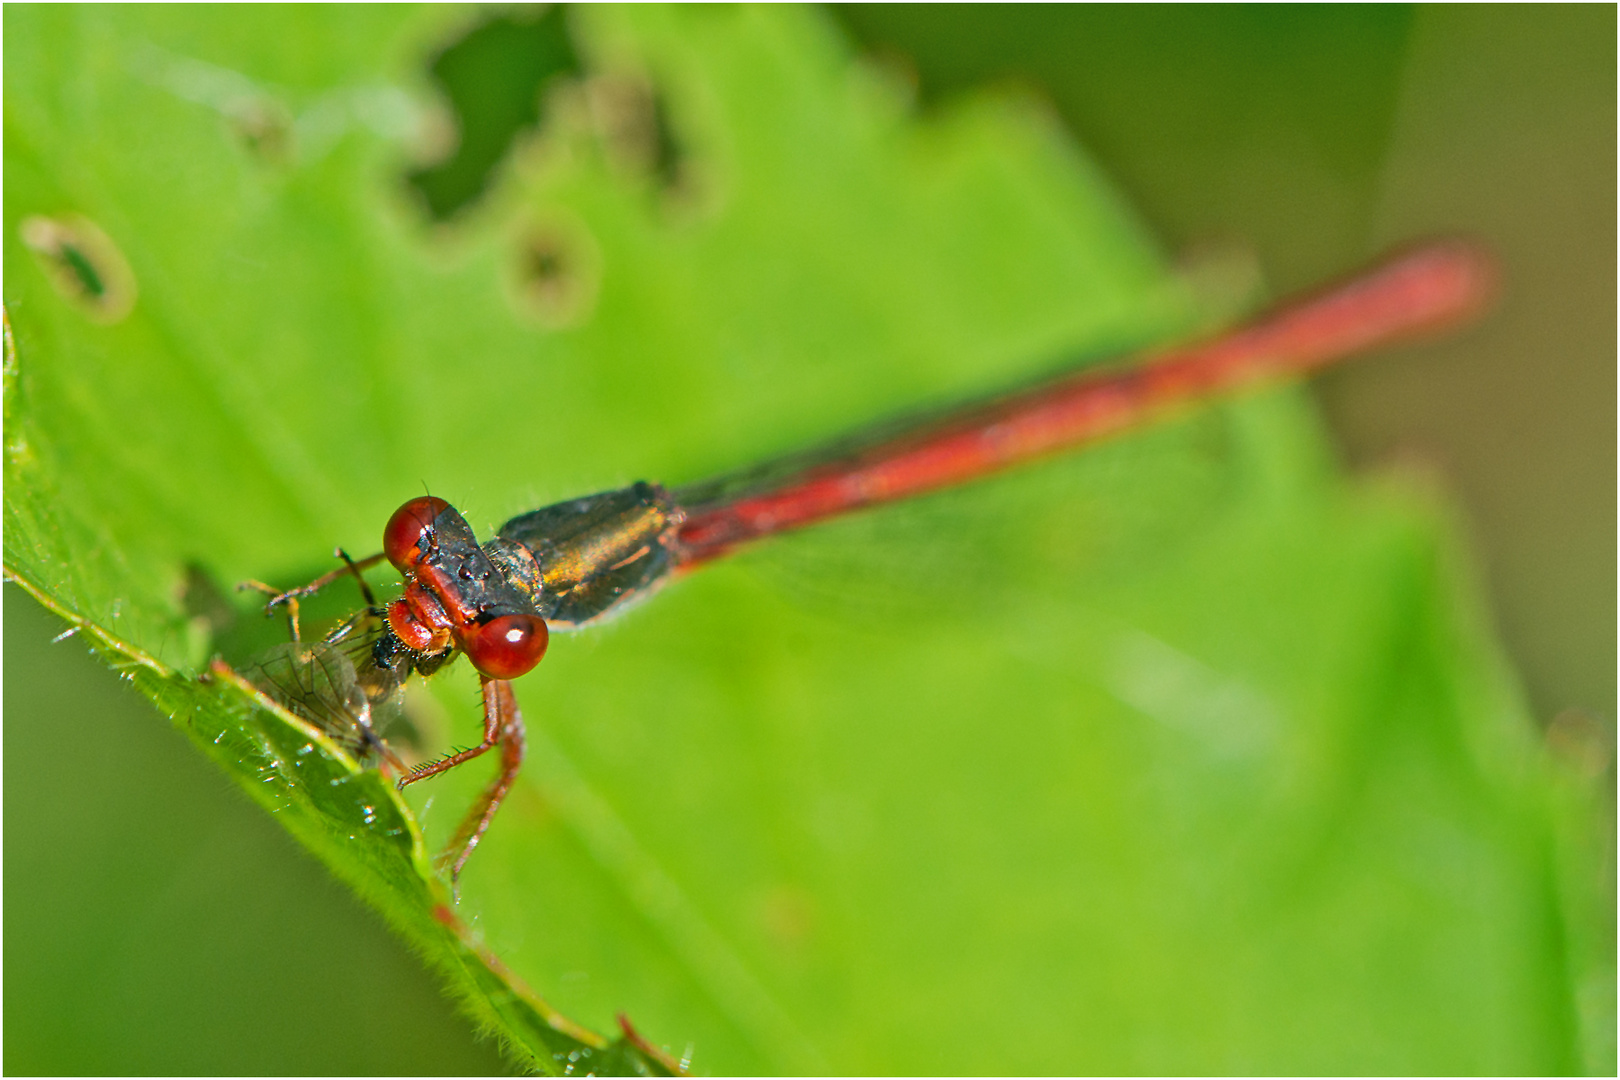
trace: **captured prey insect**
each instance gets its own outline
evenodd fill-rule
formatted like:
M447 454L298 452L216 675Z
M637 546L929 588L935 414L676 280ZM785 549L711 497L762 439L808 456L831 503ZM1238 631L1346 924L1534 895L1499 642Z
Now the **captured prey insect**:
M384 528L382 553L346 565L301 588L273 594L267 609L288 605L296 639L296 600L347 574L359 580L368 606L317 643L286 645L258 662L257 681L290 708L349 741L354 749L395 761L372 727L372 718L412 673L430 675L464 652L481 678L484 722L481 743L402 773L401 788L500 748L499 773L474 804L443 855L454 882L519 774L525 751L524 724L510 681L535 668L546 651L550 631L576 628L609 616L678 574L752 540L867 507L946 487L1119 432L1220 393L1312 371L1351 354L1456 324L1481 311L1491 289L1491 265L1480 252L1459 243L1438 243L1410 250L1318 294L1294 301L1224 335L1147 355L1120 369L1072 371L1030 387L906 426L889 428L713 480L673 489L645 482L552 505L513 518L483 545L453 506L435 495L412 499L394 513ZM377 605L360 572L386 558L405 579L402 596Z

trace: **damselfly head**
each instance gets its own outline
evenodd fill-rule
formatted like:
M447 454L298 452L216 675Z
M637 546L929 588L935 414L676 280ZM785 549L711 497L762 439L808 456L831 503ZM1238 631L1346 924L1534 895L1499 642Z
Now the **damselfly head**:
M506 680L525 674L539 662L548 646L549 630L534 603L542 587L539 565L532 553L517 542L500 537L481 547L463 517L444 499L423 495L404 504L393 514L384 530L384 553L407 580L406 593L387 610L390 627L403 644L416 653L439 652L453 642L485 677Z

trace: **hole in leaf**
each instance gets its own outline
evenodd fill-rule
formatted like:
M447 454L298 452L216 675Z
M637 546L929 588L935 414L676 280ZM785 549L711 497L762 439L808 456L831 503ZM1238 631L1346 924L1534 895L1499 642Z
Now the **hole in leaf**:
M579 75L582 69L570 39L561 6L534 6L508 11L484 21L440 53L428 70L448 101L460 137L449 157L407 176L434 218L444 220L472 203L487 189L492 175L520 133L538 126L543 91L555 79Z
M648 177L663 191L672 191L681 185L685 168L684 155L672 129L667 106L651 80L643 75L629 72L596 75L588 82L587 95L593 123L610 161L624 171Z
M511 289L515 306L525 315L547 329L559 329L583 323L594 310L601 274L599 251L593 237L581 223L567 219L557 219L545 224L533 226L525 232L516 252L511 279Z
M91 221L77 214L57 218L34 216L24 219L18 230L23 243L38 256L40 264L57 292L95 321L111 324L125 317L134 306L136 290L134 276L122 254L108 236Z
M635 68L588 72L569 35L563 6L512 9L488 19L446 47L431 64L429 74L444 94L454 135L441 159L407 176L435 220L448 219L480 198L519 137L546 122L576 133L580 127L599 142L607 159L620 172L650 179L663 194L685 195L693 187L690 164L655 81ZM564 81L575 87L565 94L551 93Z

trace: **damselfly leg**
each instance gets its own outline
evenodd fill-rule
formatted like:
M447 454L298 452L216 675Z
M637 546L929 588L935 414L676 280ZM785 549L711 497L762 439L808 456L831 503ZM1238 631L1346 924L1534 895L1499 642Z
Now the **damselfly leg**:
M499 745L502 751L500 771L474 803L440 859L448 864L452 882L458 881L462 869L489 826L520 771L526 753L526 734L520 710L510 681L484 678L482 683L485 735L480 745L415 768L398 782L400 788L450 769Z
M341 567L322 575L306 585L289 590L281 590L251 578L238 584L238 590L250 590L266 593L269 597L265 606L266 615L273 614L277 607L286 606L291 640L295 642L300 641L299 614L299 599L313 595L329 584L345 576L352 576L357 583L367 607L377 607L375 596L363 575L364 571L380 563L386 556L382 552L355 562L342 547L338 547L333 554L344 563Z

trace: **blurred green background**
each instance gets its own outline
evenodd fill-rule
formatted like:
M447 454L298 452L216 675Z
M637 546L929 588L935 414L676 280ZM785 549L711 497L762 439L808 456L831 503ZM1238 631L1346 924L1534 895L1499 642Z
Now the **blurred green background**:
M1399 462L1439 472L1468 515L1498 621L1541 723L1611 750L1615 707L1615 13L1613 8L860 8L834 12L855 44L915 86L922 109L984 82L1018 81L1041 93L1173 250L1250 249L1272 291L1283 292L1347 269L1387 243L1434 231L1461 231L1486 239L1504 263L1504 302L1484 326L1415 360L1393 355L1321 379L1323 404L1353 465ZM8 591L6 609L7 1071L32 1073L499 1072L503 1063L451 1010L416 962L357 904L76 643L46 644L59 628L27 599ZM538 84L572 62L560 21L498 15L435 68L474 117L455 165L404 177L441 214L473 198L514 125L532 121ZM308 1000L302 971L319 963L333 973L326 998ZM1612 752L1599 764L1612 803ZM506 103L500 117L477 101Z

